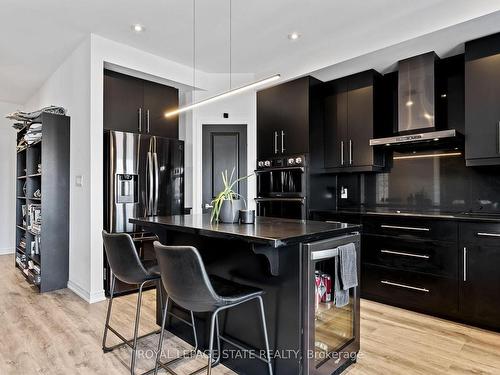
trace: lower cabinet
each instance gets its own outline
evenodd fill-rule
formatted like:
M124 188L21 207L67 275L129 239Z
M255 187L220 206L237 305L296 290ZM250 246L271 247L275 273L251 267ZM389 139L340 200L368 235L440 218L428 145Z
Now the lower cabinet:
M460 228L461 237L460 248L462 254L461 258L460 297L460 311L466 320L495 328L500 330L500 224L462 224Z
M454 241L443 241L438 238L429 238L421 239L409 238L404 233L399 236L394 233L390 234L363 234L361 261L362 265L361 296L372 300L426 313L442 316L491 329L500 330L500 223L482 223L443 221L435 220L432 226L452 229L455 225L459 237ZM364 216L363 225L370 219ZM372 228L367 224L366 229Z
M361 284L362 290L362 296L398 306L436 314L447 314L451 313L456 314L458 310L458 302L457 283L456 279L441 277L429 274L405 271L379 266L364 264L362 270Z

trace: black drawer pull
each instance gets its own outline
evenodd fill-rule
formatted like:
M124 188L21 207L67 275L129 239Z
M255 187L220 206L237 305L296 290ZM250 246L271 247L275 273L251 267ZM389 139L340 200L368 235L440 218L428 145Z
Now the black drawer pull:
M413 231L422 231L429 232L430 230L429 228L415 227L400 226L386 225L382 224L380 228L393 229L412 230Z
M429 259L430 257L429 255L425 255L417 254L402 252L395 251L382 249L380 252L383 253L395 255L398 255L411 257L425 259Z
M478 231L477 236L482 237L500 237L500 234L496 233L479 232Z
M381 283L384 284L392 286L419 291L427 293L431 292L430 291L429 289L411 286L403 284L391 282L390 281L382 280Z

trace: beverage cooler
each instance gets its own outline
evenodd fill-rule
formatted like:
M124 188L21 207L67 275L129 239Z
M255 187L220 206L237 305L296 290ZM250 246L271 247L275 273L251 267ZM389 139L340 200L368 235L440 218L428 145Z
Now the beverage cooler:
M360 278L360 234L356 232L344 236L332 239L305 244L303 248L304 265L303 294L305 302L303 314L304 340L303 345L304 373L311 375L327 375L339 373L356 361L360 346L360 295L359 286L349 290L349 301L347 305L337 308L334 301L336 264L335 260L338 256L338 247L350 243L355 244L357 265L358 285Z

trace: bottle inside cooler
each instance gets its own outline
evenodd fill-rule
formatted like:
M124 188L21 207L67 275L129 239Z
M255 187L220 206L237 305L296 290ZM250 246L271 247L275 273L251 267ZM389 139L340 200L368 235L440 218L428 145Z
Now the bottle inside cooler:
M322 262L317 263L314 277L315 287L315 361L318 365L327 360L330 353L339 351L354 338L353 292L351 289L349 302L346 306L338 308L335 305L335 262L333 257Z

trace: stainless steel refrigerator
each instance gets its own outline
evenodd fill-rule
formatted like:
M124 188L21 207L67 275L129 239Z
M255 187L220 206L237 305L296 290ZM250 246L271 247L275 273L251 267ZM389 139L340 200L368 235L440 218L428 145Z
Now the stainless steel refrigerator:
M104 226L107 231L115 233L124 232L131 234L140 255L147 260L148 252L151 248L151 242L154 237L135 225L128 222L131 217L154 216L166 216L184 213L184 142L176 139L163 138L149 135L114 131L106 131L104 135L104 205ZM105 261L105 290L109 293L109 268ZM136 289L116 284L117 292L123 292Z

